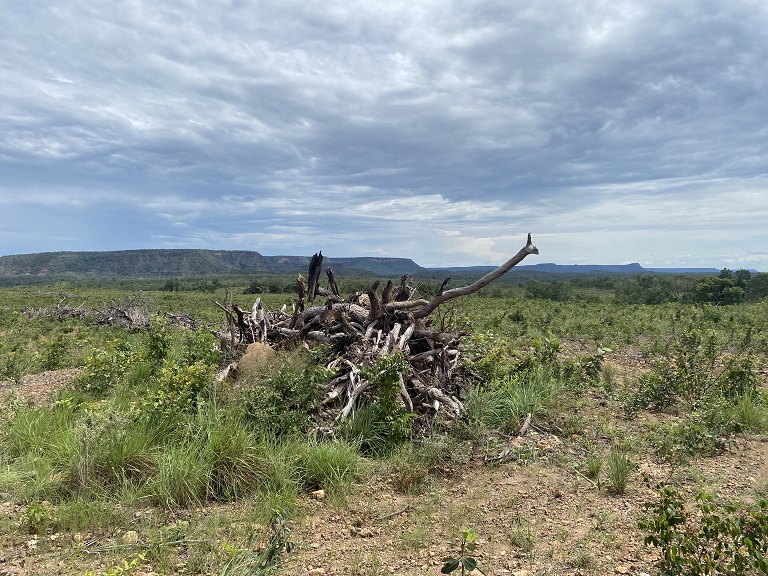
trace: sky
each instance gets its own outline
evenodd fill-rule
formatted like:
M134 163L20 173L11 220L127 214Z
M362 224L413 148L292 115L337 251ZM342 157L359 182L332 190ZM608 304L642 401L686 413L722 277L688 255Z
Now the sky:
M248 249L267 255L386 256L411 258L422 266L499 265L523 247L529 231L540 253L524 263L613 264L637 262L647 267L701 267L768 270L768 8L766 0L527 0L342 0L145 1L141 0L0 0L0 255L53 251L158 248Z

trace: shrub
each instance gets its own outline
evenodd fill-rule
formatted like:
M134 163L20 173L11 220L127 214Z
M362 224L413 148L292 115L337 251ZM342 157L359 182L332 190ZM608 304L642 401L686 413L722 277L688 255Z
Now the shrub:
M652 436L652 441L655 445L659 457L671 464L678 464L686 462L692 457L703 456L713 456L723 451L726 446L725 441L721 439L717 433L710 430L704 422L694 415L689 419L669 424L661 424Z
M702 491L696 498L697 511L693 513L687 511L678 493L673 488L663 487L660 491L658 502L645 503L644 507L647 516L638 522L638 526L646 532L644 543L661 549L661 574L666 576L768 573L768 501L761 500L751 507L743 507L733 501L716 507L711 496Z
M74 385L77 390L96 395L105 395L140 357L125 340L115 339L105 343L103 347L94 349L88 357L82 371L75 381Z
M146 334L146 341L147 357L149 361L156 365L161 364L168 354L172 344L172 327L169 321L165 318L161 316L155 316L150 321L150 326Z
M188 365L181 365L173 363L166 363L152 383L153 387L149 389L141 407L143 412L153 418L166 419L172 419L181 415L195 412L203 393L207 390L213 379L213 367L201 361Z
M39 361L40 367L44 370L55 370L64 366L67 364L67 357L70 344L66 338L62 335L58 335L57 337L43 342L39 353Z
M183 354L183 362L187 364L193 364L197 362L201 362L212 365L218 365L221 360L222 356L218 341L208 330L201 328L195 331L185 331Z
M244 393L243 401L245 417L253 425L264 433L278 437L292 433L305 431L311 421L312 415L319 401L320 384L328 380L328 371L321 367L311 367L300 370L290 363L285 362L280 368L277 374L265 381L256 383Z
M741 345L741 350L733 355L726 354L714 331L704 330L693 323L679 333L669 353L653 360L651 371L641 376L639 391L630 398L626 406L627 415L632 416L641 408L666 409L676 407L680 404L689 409L700 408L718 397L735 399L755 391L758 382L754 358L745 351L749 350L751 335L747 332Z

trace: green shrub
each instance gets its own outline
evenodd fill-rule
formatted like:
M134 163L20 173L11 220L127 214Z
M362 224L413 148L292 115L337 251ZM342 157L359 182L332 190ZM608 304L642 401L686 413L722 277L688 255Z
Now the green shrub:
M35 502L28 504L21 518L21 528L31 534L44 535L47 531L48 527L54 522L53 512L50 506L46 504Z
M200 361L206 364L214 365L218 365L222 358L222 354L217 339L206 329L201 328L194 331L187 330L184 332L183 345L183 362L187 364L193 364Z
M691 418L677 422L659 425L651 437L651 441L655 446L659 457L671 464L679 464L687 462L691 457L713 456L722 452L726 448L726 443L716 432L712 432L700 419L695 416Z
M75 381L74 386L78 390L99 396L105 395L140 357L125 340L115 339L105 343L102 347L94 349L88 357L82 371Z
M703 492L696 497L696 505L698 510L692 513L687 511L679 494L673 488L663 487L660 492L659 502L645 503L646 517L639 521L638 526L646 532L645 544L659 548L662 555L660 571L663 576L688 576L768 573L768 501L761 500L751 507L743 507L733 501L716 507L711 496Z
M173 340L172 333L173 329L168 319L162 316L155 316L150 321L150 326L146 333L145 343L148 360L155 365L161 364L167 356L171 348Z
M639 390L627 401L626 412L630 417L643 408L667 409L680 406L687 409L698 409L719 397L735 399L755 391L758 381L755 368L755 358L749 353L751 338L749 331L744 337L739 351L729 355L713 329L706 330L693 322L677 335L669 353L652 360L652 370L641 377Z
M68 354L70 346L70 342L61 334L54 338L42 342L38 354L40 367L44 370L56 370L68 364Z
M280 368L277 374L268 380L254 383L243 395L243 404L246 420L265 434L281 437L293 433L306 431L312 420L312 416L318 404L320 395L320 385L326 382L329 377L328 371L321 367L311 367L299 370L291 363L286 362Z
M182 365L174 363L165 363L160 372L151 382L152 386L143 400L141 408L143 412L153 418L162 420L166 419L173 420L181 415L195 412L203 395L209 388L213 380L213 367L201 361L188 365Z

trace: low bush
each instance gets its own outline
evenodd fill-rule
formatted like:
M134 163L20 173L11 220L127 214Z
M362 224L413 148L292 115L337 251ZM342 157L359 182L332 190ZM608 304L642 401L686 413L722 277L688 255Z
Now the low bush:
M762 499L753 506L745 507L733 501L717 506L711 496L702 491L696 498L696 511L687 510L679 494L671 487L662 487L658 501L645 504L646 517L638 522L640 529L646 532L645 543L661 550L660 573L664 576L690 576L768 573L768 501Z
M255 428L265 434L274 436L278 438L300 432L305 432L312 420L313 414L319 402L320 392L319 385L328 379L327 369L320 367L298 367L292 362L285 362L273 377L262 380L246 382L247 387L242 399L245 418Z

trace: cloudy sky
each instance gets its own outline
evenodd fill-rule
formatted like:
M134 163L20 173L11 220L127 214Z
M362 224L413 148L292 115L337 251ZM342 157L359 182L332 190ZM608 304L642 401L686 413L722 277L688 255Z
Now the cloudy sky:
M267 255L281 254L410 257L423 266L498 264L522 247L529 230L542 254L525 262L541 262L768 268L768 4L763 0L503 0L322 0L147 1L143 0L0 0L0 254L69 250L176 248L252 249Z

